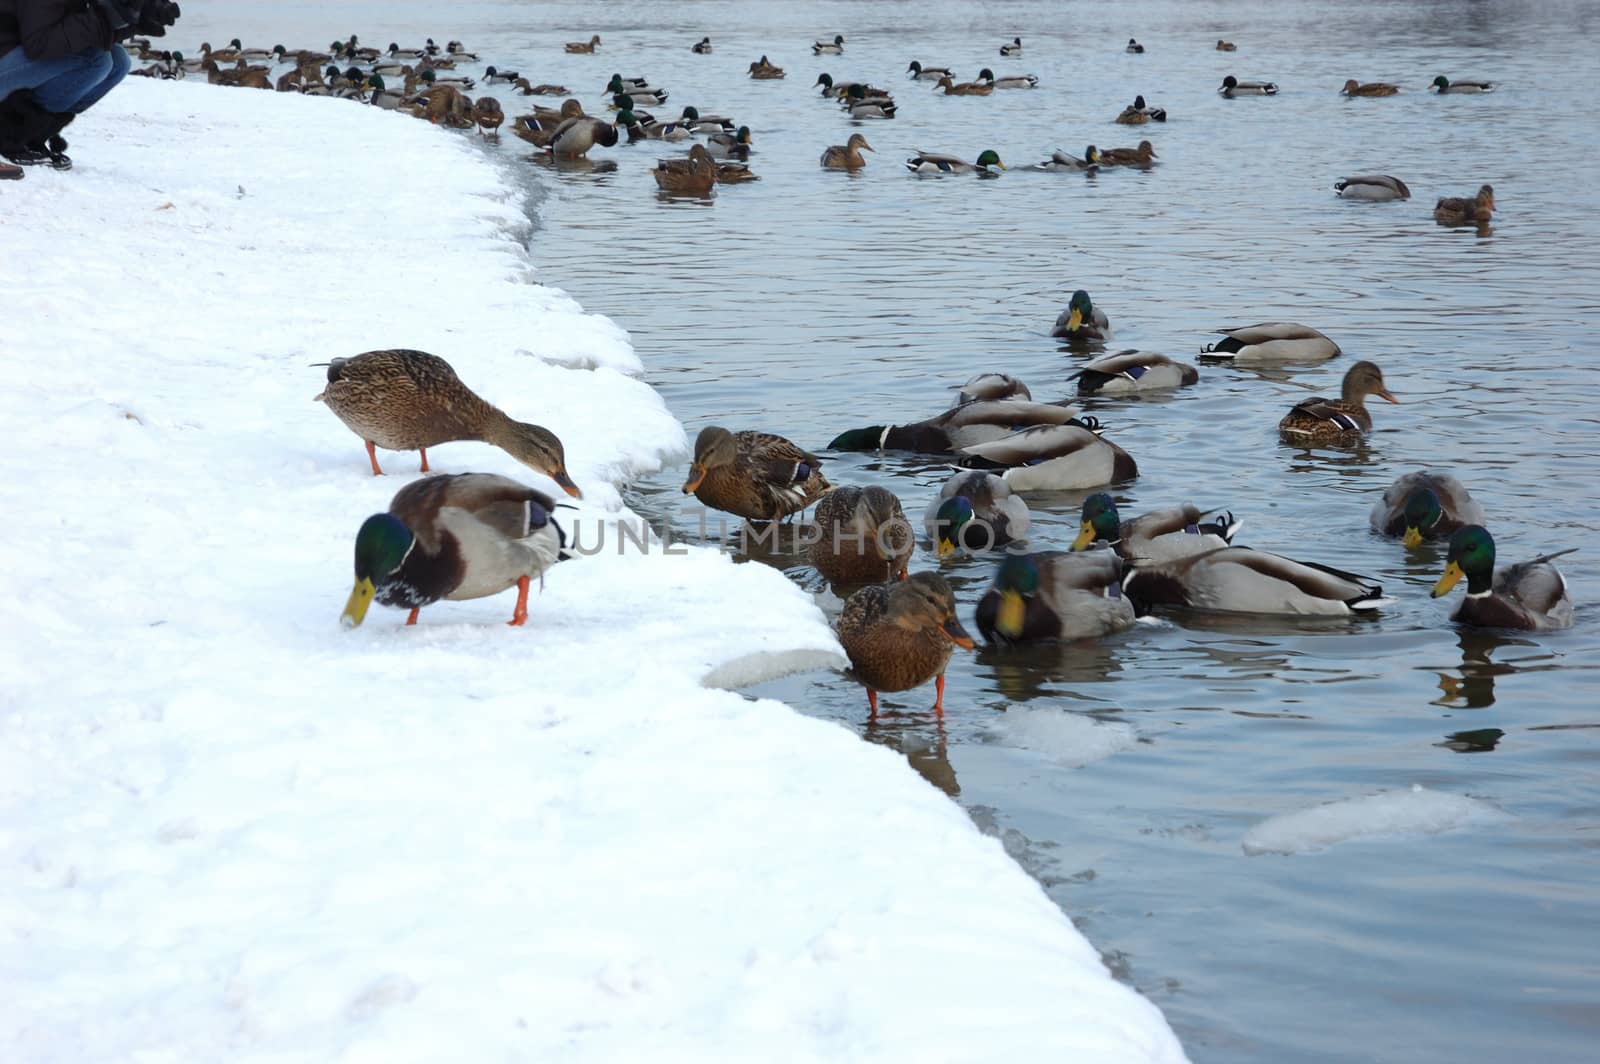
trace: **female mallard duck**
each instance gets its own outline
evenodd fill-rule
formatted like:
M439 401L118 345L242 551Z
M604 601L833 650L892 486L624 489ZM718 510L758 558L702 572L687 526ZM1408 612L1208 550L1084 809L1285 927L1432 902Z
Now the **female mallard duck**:
M1135 623L1135 609L1122 592L1123 563L1112 551L1099 551L1086 554L1048 551L1030 554L1014 553L1003 557L991 588L979 600L975 619L981 635L990 644L1011 645L1095 638L1126 630Z
M1388 175L1358 175L1343 178L1333 187L1340 198L1373 202L1384 202L1410 199L1409 188L1398 178Z
M1114 121L1119 124L1128 125L1143 125L1151 121L1150 116L1143 111L1130 105L1121 112Z
M611 147L616 145L618 138L617 127L603 119L580 115L566 118L553 130L547 148L553 155L565 158L581 158L596 145Z
M751 171L748 163L736 161L724 161L715 163L716 183L721 184L728 184L745 183L760 180L759 176Z
M985 67L978 73L978 82L987 84L996 89L1029 89L1036 88L1039 80L1037 76L1032 74L1003 76L997 78L990 68Z
M1015 491L1055 491L1087 489L1132 479L1138 476L1137 464L1129 454L1099 434L1096 423L1081 422L1031 427L994 441L965 447L963 466L1004 471L1000 474Z
M947 481L925 512L924 525L938 557L942 559L959 550L978 555L1026 537L1031 520L1027 504L1003 478L984 471L958 472Z
M1116 165L1146 167L1152 166L1157 157L1149 140L1142 140L1136 148L1113 148L1101 150L1097 161L1103 165L1112 166Z
M846 145L836 145L828 147L822 154L820 163L823 168L834 169L855 170L866 166L866 161L861 154L862 150L875 151L862 134L856 133L851 135Z
M569 42L565 44L564 51L569 54L593 54L601 43L600 35L595 34L586 42Z
M815 41L812 46L814 55L837 55L843 53L844 36L836 35L832 41Z
M1023 47L1020 37L1014 37L1012 42L1000 45L999 54L1003 57L1020 57L1023 53Z
M231 63L239 58L237 38L224 49L213 50L208 42L203 42L200 48L201 61L210 60L219 63Z
M1434 79L1430 86L1438 94L1472 94L1489 92L1495 88L1494 83L1480 80L1466 80L1452 81L1445 76L1441 75Z
M782 79L786 76L783 68L772 65L766 55L762 55L759 60L751 63L749 69L749 78L759 80L771 80Z
M691 473L683 488L685 494L693 493L704 505L751 520L777 520L804 509L831 489L820 469L822 460L780 436L754 431L731 432L718 426L708 426L697 437Z
M1435 471L1419 471L1402 475L1394 481L1371 511L1370 522L1373 530L1387 536L1401 538L1406 547L1418 546L1425 539L1443 538L1465 525L1483 525L1487 519L1484 510L1457 479L1449 474Z
M908 67L908 74L915 80L938 81L943 78L952 76L952 72L949 68L933 66L924 67L919 61L913 60Z
M1164 108L1147 105L1145 98L1138 94L1130 108L1145 115L1152 121L1163 123L1167 121L1167 113Z
M902 579L915 548L915 535L895 494L881 487L840 486L822 496L815 509L814 521L818 535L809 548L810 563L833 585L857 585Z
M853 119L886 119L893 118L897 108L892 98L887 95L868 96L861 85L851 85L840 99L841 108Z
M1236 44L1222 39L1218 39L1214 50L1224 52L1233 52L1237 50Z
M1473 198L1442 198L1437 201L1433 216L1439 224L1449 226L1474 225L1488 225L1496 206L1492 186L1484 184Z
M876 716L878 691L906 691L935 678L937 694L934 710L943 716L944 671L955 645L971 650L975 645L956 615L955 596L949 584L939 574L923 572L892 583L873 585L856 591L845 603L835 626L837 635L849 659L854 676L866 686L871 713Z
M562 442L544 427L515 421L467 387L444 359L421 351L394 349L366 352L350 358L334 358L328 365L327 386L314 400L324 402L348 428L364 440L375 477L383 474L376 461L375 448L421 451L421 472L429 472L426 449L447 442L461 440L486 442L555 480L570 496L581 497L581 492L566 472Z
M1133 568L1123 587L1142 612L1150 607L1164 605L1202 611L1287 616L1346 616L1372 610L1392 602L1382 597L1382 587L1366 577L1249 548L1228 547Z
M912 173L921 175L936 174L965 174L969 173L992 174L991 166L1004 171L1004 166L995 150L984 150L978 157L975 163L969 163L956 156L936 153L920 152L906 161L906 167Z
M1074 342L1101 342L1111 338L1111 329L1108 318L1104 312L1095 306L1086 290L1079 289L1073 292L1066 309L1059 314L1050 336ZM1089 153L1097 155L1092 146Z
M1101 492L1088 496L1082 505L1080 531L1069 548L1074 552L1087 550L1097 544L1104 544L1131 565L1160 564L1227 547L1242 524L1230 512L1204 511L1188 503L1155 511L1123 521L1110 494ZM1204 521L1208 512L1216 516Z
M481 96L474 103L472 113L473 120L482 135L498 138L498 130L504 119L504 113L497 99L487 96Z
M1368 97L1372 98L1393 96L1399 92L1399 88L1396 84L1379 82L1367 83L1361 83L1354 79L1348 79L1339 93L1347 98Z
M1226 76L1221 86L1218 90L1219 94L1229 99L1242 96L1269 96L1278 94L1278 87L1275 83L1258 81L1239 81L1231 74Z
M694 54L707 55L712 54L713 50L712 44L708 36L703 36L701 40L693 45L691 50Z
M979 399L986 400L1016 399L1031 400L1031 393L1026 384L1019 379L1007 374L992 372L976 374L959 387L958 403L967 403Z
M1365 397L1376 395L1392 403L1399 402L1386 388L1382 373L1377 364L1364 360L1352 365L1343 378L1340 399L1334 400L1318 397L1305 400L1295 405L1279 424L1280 437L1286 442L1299 445L1314 443L1356 443L1372 429L1371 417L1365 406Z
M1053 152L1050 158L1029 168L1033 170L1049 172L1076 172L1093 173L1097 172L1100 158L1098 150L1094 145L1088 145L1083 158L1079 158L1059 150Z
M537 108L534 114L518 116L513 123L513 134L541 148L548 148L556 131L567 119L583 115L581 106L576 99L568 99L560 111ZM618 119L618 123L631 130L630 122L636 121L630 112L624 112Z
M1538 631L1567 628L1573 624L1574 612L1564 577L1550 561L1578 549L1570 548L1494 571L1495 547L1492 537L1483 526L1471 523L1455 531L1450 540L1445 571L1430 594L1436 599L1448 593L1464 575L1468 581L1466 598L1451 618L1455 622L1476 626Z
M1226 338L1205 346L1200 353L1213 359L1247 363L1278 361L1321 361L1340 354L1339 346L1319 331L1297 323L1287 322L1269 322L1243 327L1216 329Z
M547 96L570 96L570 90L565 86L549 83L532 84L525 78L517 78L513 83L514 87L519 94L526 96L534 95Z
M716 132L709 135L706 144L707 151L715 158L745 160L750 155L752 139L749 126L740 126L735 133Z
M907 450L928 454L950 454L974 444L994 441L1009 436L1020 426L1073 424L1079 412L1071 406L1011 398L1006 399L965 401L933 418L906 425L877 425L842 432L829 443L829 449L847 451Z
M948 96L987 96L993 93L995 87L992 83L979 81L956 83L951 77L947 76L940 79L935 86Z
M1134 38L1130 38L1125 48L1125 52L1129 54L1144 54L1146 48Z
M355 544L355 584L340 619L346 627L360 626L372 602L410 610L406 625L415 625L420 609L443 599L462 600L491 596L515 586L519 592L510 625L519 626L527 620L527 599L532 581L562 557L566 534L554 518L555 502L551 497L508 478L489 474L469 473L426 477L403 487L393 498L387 512L369 517L361 526Z
M705 147L699 144L691 146L687 157L658 160L656 167L651 171L660 189L667 192L705 195L710 192L717 179L717 164Z
M1199 374L1197 368L1191 365L1174 361L1158 353L1134 350L1126 350L1101 357L1069 376L1068 380L1077 378L1079 395L1105 394L1116 395L1172 389L1197 383Z

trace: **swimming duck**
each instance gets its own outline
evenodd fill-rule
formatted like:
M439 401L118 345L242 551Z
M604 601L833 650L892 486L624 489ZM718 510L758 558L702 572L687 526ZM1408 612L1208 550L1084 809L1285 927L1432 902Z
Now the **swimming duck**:
M494 97L482 96L473 103L472 118L482 135L498 138L498 130L505 117L500 104Z
M457 440L481 441L504 450L515 459L549 476L568 494L580 498L582 493L566 472L563 443L553 433L541 426L516 421L466 387L445 359L413 349L372 350L349 358L334 358L328 365L327 386L314 400L323 402L351 431L364 440L374 476L383 475L375 456L376 445L389 450L420 450L422 472L429 472L426 448Z
M961 174L977 172L985 174L993 173L990 168L1006 169L994 150L985 150L978 157L975 163L969 163L955 156L935 153L920 152L906 161L906 166L909 171L916 174Z
M947 76L942 78L937 82L936 87L943 90L944 95L971 96L986 96L992 94L995 86L990 82L984 82L980 81L956 83L951 77Z
M906 450L927 454L951 454L973 444L995 441L1009 436L1019 428L1027 426L1071 424L1078 415L1076 408L1064 404L1038 403L1023 399L1009 398L963 402L933 418L905 425L876 425L842 432L829 443L829 449L847 451Z
M1144 46L1138 42L1134 38L1130 38L1125 48L1125 52L1132 54L1143 54L1145 50Z
M949 68L933 66L925 67L918 61L913 60L908 67L908 72L913 80L939 81L943 78L952 76L952 72Z
M1399 88L1396 84L1379 82L1369 83L1361 83L1354 79L1348 79L1341 90L1341 94L1348 98L1365 97L1386 97L1395 95L1399 92Z
M1389 487L1370 513L1370 523L1373 530L1387 536L1401 538L1404 546L1413 548L1427 539L1444 538L1465 525L1483 525L1487 519L1485 512L1458 479L1447 473L1435 471L1419 471L1401 475Z
M836 35L832 41L815 41L812 46L814 55L835 55L842 54L843 50L844 39L842 35Z
M1388 175L1357 175L1343 178L1333 186L1337 195L1345 199L1379 202L1410 199L1409 188L1398 178Z
M924 514L924 526L938 556L942 559L959 550L977 554L1008 545L1026 536L1031 520L1027 504L1003 478L984 470L958 472L945 483Z
M869 96L861 85L850 85L840 100L841 107L854 119L880 118L885 119L894 118L897 106L889 95Z
M552 497L504 476L468 473L427 477L408 484L393 497L387 512L369 517L359 529L355 545L355 584L340 619L344 627L360 626L372 602L410 610L406 625L415 625L420 609L443 599L460 600L486 597L517 586L518 596L510 626L525 624L531 580L562 558L567 536L553 516L556 505Z
M1237 50L1236 44L1222 39L1218 39L1214 50L1225 52L1233 52Z
M1364 405L1367 395L1376 395L1392 403L1399 403L1386 388L1382 373L1377 364L1364 360L1352 365L1343 377L1340 399L1313 398L1297 403L1279 423L1280 436L1286 442L1299 445L1314 443L1356 443L1372 428L1371 416Z
M712 54L713 50L709 36L703 36L701 40L692 46L691 51L695 54L707 55Z
M737 161L717 161L715 165L716 183L723 184L745 183L759 180L759 176L751 171L748 163Z
M624 110L617 116L617 124L628 130L630 144L640 139L656 139L675 143L690 139L694 134L692 124L682 121L665 123L655 122L647 126L639 122L637 116L630 110Z
M1119 113L1115 120L1117 124L1132 125L1143 125L1151 121L1150 116L1136 108L1129 106Z
M732 432L714 425L703 429L697 437L691 473L682 490L693 494L705 505L751 520L777 520L802 510L831 489L820 468L822 461L781 436L755 431Z
M1058 491L1086 489L1137 478L1137 463L1127 452L1101 436L1093 419L1031 427L994 441L963 447L963 466L997 471L1015 491Z
M370 95L369 102L373 105L385 109L393 110L399 108L406 98L402 92L388 89L382 75L374 74L368 80ZM285 91L280 78L279 91Z
M759 60L751 63L749 69L749 77L753 79L762 80L781 79L785 77L785 70L770 63L767 56L763 55Z
M827 148L821 155L820 164L823 168L853 170L866 166L866 161L861 154L863 150L874 151L863 135L856 133L851 135L846 145L834 145Z
M421 72L419 79L422 83L428 86L449 86L464 91L471 91L475 86L475 81L470 77L454 75L439 76L435 69L430 68Z
M669 94L666 90L644 89L629 88L627 92L618 92L613 95L611 106L614 110L635 109L650 106L658 106L666 102Z
M812 87L821 86L821 97L839 99L847 96L852 88L860 86L860 98L891 96L886 91L875 88L866 83L846 81L836 83L829 73L822 72Z
M306 50L289 51L281 45L276 45L273 50L277 62L284 63L291 63L301 66L308 64L319 66L330 61L332 57L329 53Z
M567 42L564 47L565 52L571 54L593 54L601 43L600 35L596 34L591 36L588 42Z
M1215 359L1246 363L1273 361L1320 361L1340 354L1339 346L1319 331L1297 323L1287 322L1269 322L1243 327L1219 329L1226 339L1204 346L1200 354Z
M1196 383L1199 376L1197 368L1191 365L1174 361L1161 354L1131 349L1100 357L1069 376L1069 380L1077 378L1079 395L1116 395L1172 389Z
M483 80L487 84L505 83L512 84L522 76L516 71L510 70L501 70L495 66L491 65L486 68Z
M1104 341L1111 337L1111 327L1104 311L1095 306L1086 290L1079 289L1073 292L1068 305L1058 316L1051 333L1052 337L1066 339L1072 342ZM1097 158L1098 154L1091 145L1089 153Z
M989 84L992 88L1001 89L1029 89L1037 87L1039 79L1036 75L1031 74L996 77L991 69L986 67L980 70L978 77L979 82Z
M200 48L201 61L209 60L219 63L231 63L238 59L238 52L237 37L225 49L213 50L208 42L203 42Z
M658 160L656 167L651 171L660 189L667 192L706 195L710 192L717 179L717 167L714 159L703 145L695 144L690 149L686 157Z
M1227 75L1217 92L1227 98L1232 98L1240 96L1261 96L1276 95L1279 87L1273 82L1250 81L1239 81L1232 75Z
M475 61L479 58L478 53L466 49L461 41L452 41L447 43L446 52L447 56L454 59L461 59ZM597 37L594 43L598 43Z
M850 661L853 674L866 686L871 714L876 717L878 691L898 692L910 689L936 679L935 712L943 716L944 671L955 646L971 649L975 646L956 614L954 591L940 575L923 571L893 583L873 585L856 591L845 603L836 624L836 633Z
M526 78L517 78L512 83L515 89L522 95L568 96L571 92L567 87L550 83L531 84Z
M1249 548L1229 547L1134 567L1124 582L1124 590L1142 612L1153 606L1173 606L1201 611L1284 616L1347 616L1376 609L1393 601L1382 598L1382 588L1370 578Z
M903 578L915 547L915 536L895 493L880 487L840 486L826 493L817 504L813 518L818 535L809 548L809 561L827 581L836 585L879 583Z
M1019 37L1015 37L1011 43L1000 45L999 54L1003 57L1020 57L1023 53L1023 47Z
M1577 549L1570 548L1494 571L1495 547L1492 537L1483 526L1471 523L1455 531L1448 547L1446 569L1430 594L1435 598L1444 596L1465 576L1467 580L1467 596L1452 616L1452 621L1475 626L1539 631L1568 628L1573 624L1574 610L1562 573L1550 562Z
M693 105L685 107L679 120L695 133L736 132L736 127L731 119L720 115L702 115Z
M748 126L742 126L734 133L716 132L707 137L706 148L714 158L746 160L751 152L751 134Z
M582 115L581 106L575 98L566 100L561 111L553 112L546 109L537 109L533 115L518 116L513 123L513 134L541 148L548 148L556 131L568 118ZM629 122L635 120L630 112L625 112L618 117L618 124L630 129Z
M391 42L386 50L385 54L391 58L399 58L413 60L420 59L426 55L432 54L425 48L402 48L395 42ZM436 53L438 47L434 46Z
M1116 121L1122 124L1143 124L1148 121L1167 122L1167 113L1164 108L1149 106L1142 95L1137 95L1133 103L1120 114Z
M1429 85L1439 94L1467 94L1488 92L1494 89L1494 83L1480 80L1466 80L1452 81L1441 74Z
M1079 158L1059 150L1053 152L1050 158L1028 168L1036 171L1055 172L1075 172L1094 173L1098 172L1100 158L1098 149L1093 145L1088 145L1083 158Z
M1112 148L1100 150L1098 161L1101 165L1112 166L1130 166L1147 167L1152 166L1157 157L1149 140L1142 140L1136 148Z
M1069 549L1082 552L1102 543L1131 565L1160 564L1228 547L1242 524L1231 512L1203 511L1189 503L1158 510L1127 520L1121 519L1116 503L1108 493L1098 492L1085 499L1081 508L1080 531Z
M975 375L959 387L958 403L966 403L980 399L987 400L1016 399L1031 400L1031 392L1025 383L1019 379L1007 374L994 372L986 372Z
M1489 224L1496 206L1492 186L1484 184L1473 198L1442 198L1437 201L1433 216L1439 224L1449 226L1474 225L1482 226Z
M615 146L618 138L617 129L613 124L602 119L580 115L565 119L553 131L547 147L553 155L569 158L583 157L596 145L607 147Z
M1060 551L1045 551L1034 553L1009 553L1001 560L992 586L978 602L975 621L982 636L990 644L1010 645L1071 641L1104 636L1129 629L1135 622L1135 608L1122 592L1123 562L1114 552L1071 553Z

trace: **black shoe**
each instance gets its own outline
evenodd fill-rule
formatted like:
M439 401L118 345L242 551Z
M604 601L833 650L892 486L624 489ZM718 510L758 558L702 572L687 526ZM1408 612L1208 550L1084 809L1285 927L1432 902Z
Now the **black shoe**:
M53 154L63 154L68 150L68 142L58 134L49 137L46 142L47 149Z
M69 156L51 151L45 144L30 144L21 146L9 145L0 148L0 154L13 163L21 166L46 165L58 170L69 170L73 164Z

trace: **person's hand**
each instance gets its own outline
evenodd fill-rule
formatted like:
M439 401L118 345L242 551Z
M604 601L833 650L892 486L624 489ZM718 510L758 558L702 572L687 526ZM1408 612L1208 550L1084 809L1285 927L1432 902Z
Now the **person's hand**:
M137 25L138 33L153 37L165 36L166 31L181 15L180 6L173 0L145 0L139 14Z

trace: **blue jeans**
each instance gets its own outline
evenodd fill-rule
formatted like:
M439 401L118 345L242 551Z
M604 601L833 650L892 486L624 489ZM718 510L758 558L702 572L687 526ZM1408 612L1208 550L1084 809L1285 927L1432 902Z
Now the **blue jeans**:
M14 47L0 58L0 100L18 90L32 89L37 103L47 111L58 113L80 113L96 103L126 76L130 67L130 59L121 46L114 43L109 50L90 49L62 57L36 60L27 58L22 47Z

